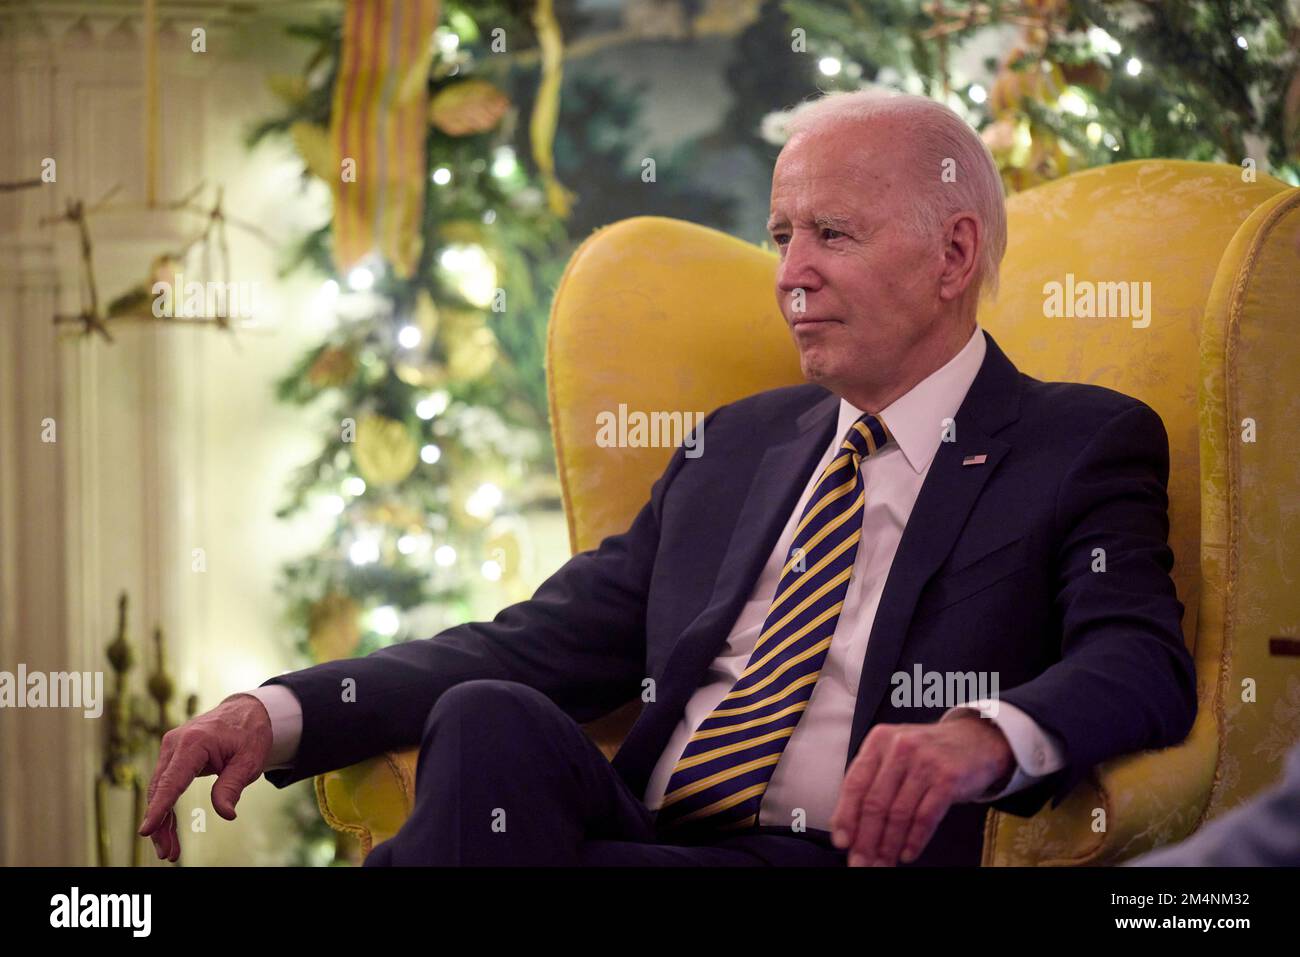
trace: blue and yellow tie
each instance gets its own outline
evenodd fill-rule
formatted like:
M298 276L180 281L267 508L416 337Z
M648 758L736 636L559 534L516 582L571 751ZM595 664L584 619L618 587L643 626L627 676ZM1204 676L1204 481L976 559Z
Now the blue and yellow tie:
M834 460L824 470L796 528L788 560L748 664L728 694L696 729L669 779L655 826L672 835L742 829L757 825L759 805L785 747L809 701L834 636L861 538L865 488L859 464L893 439L882 419L868 413L852 424Z

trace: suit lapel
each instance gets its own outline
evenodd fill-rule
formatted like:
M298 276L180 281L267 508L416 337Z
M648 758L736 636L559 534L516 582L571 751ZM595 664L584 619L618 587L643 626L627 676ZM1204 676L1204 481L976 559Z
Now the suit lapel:
M754 584L820 458L831 441L838 420L839 398L829 393L795 419L793 436L768 447L754 472L709 599L703 611L679 635L673 650L674 662L686 675L704 667L717 656Z
M855 756L888 687L890 674L895 670L920 591L950 553L982 489L1009 450L1011 445L992 436L1018 417L1020 386L1019 372L986 332L986 356L956 416L956 441L941 443L924 481L895 554L872 627L858 689L846 766ZM964 457L985 454L987 459L978 466L962 467Z

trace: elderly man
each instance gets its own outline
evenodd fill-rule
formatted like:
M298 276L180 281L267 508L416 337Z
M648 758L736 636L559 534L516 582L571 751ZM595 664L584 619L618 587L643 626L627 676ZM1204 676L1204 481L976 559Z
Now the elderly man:
M704 421L708 454L689 458L679 448L629 529L572 558L527 600L482 623L278 677L228 700L165 737L142 828L163 858L180 855L172 804L197 774L217 774L212 805L229 820L241 790L263 773L278 787L389 749L420 745L414 811L397 835L375 847L367 864L978 864L988 805L1024 816L1064 797L1094 764L1125 753L1177 744L1195 718L1195 673L1183 643L1167 538L1167 440L1160 418L1142 402L1099 386L1042 382L1020 373L975 320L980 293L995 290L1007 232L1000 178L980 139L955 114L928 99L858 93L827 96L796 109L773 176L769 230L780 255L775 292L810 384L768 391L714 410ZM611 765L578 726L639 695L643 710Z

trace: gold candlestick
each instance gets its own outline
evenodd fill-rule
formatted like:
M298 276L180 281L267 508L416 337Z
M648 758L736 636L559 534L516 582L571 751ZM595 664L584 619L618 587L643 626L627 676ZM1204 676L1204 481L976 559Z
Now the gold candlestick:
M130 832L130 866L135 867L141 864L141 840L136 833L136 825L144 816L144 784L136 759L146 755L172 727L168 708L174 693L174 682L167 670L162 631L157 626L153 634L156 663L146 682L146 688L156 711L156 721L147 718L145 699L130 692L128 685L130 671L134 664L134 649L127 635L127 594L123 592L119 595L117 629L105 653L113 673L111 694L107 704L108 720L105 726L104 761L95 780L94 789L98 865L108 867L109 835L107 803L110 788L129 788L132 793L132 817ZM198 696L190 693L186 702L187 720L197 713Z

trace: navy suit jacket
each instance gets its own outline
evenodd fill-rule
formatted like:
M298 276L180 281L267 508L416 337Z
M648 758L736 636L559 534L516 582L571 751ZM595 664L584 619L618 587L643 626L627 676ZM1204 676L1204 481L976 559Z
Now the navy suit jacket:
M890 676L897 671L999 672L1000 695L1061 739L1067 766L992 806L1030 816L1051 797L1054 807L1097 763L1130 752L1174 745L1186 737L1196 713L1195 674L1180 631L1183 609L1169 575L1174 558L1167 544L1168 439L1158 414L1135 398L1093 385L1041 382L1019 372L989 335L985 359L955 418L955 441L941 443L915 503L884 587L863 663L846 766L874 723L935 722L946 709L892 706ZM645 678L655 680L655 700L645 705L612 764L639 796L688 701L720 650L837 425L839 398L818 385L806 384L763 392L717 409L704 419L705 454L689 459L678 448L630 528L571 558L528 599L502 610L492 622L469 623L361 658L327 663L269 680L294 690L303 707L302 737L293 767L266 773L278 787L382 752L419 744L426 717L442 692L461 681L487 677L519 681L542 691L577 721L590 721L639 696ZM979 864L986 804L954 805L915 864ZM339 688L344 678L356 679L356 702L342 703ZM1092 571L1097 548L1105 549L1105 571ZM982 465L962 466L965 456L987 455Z

